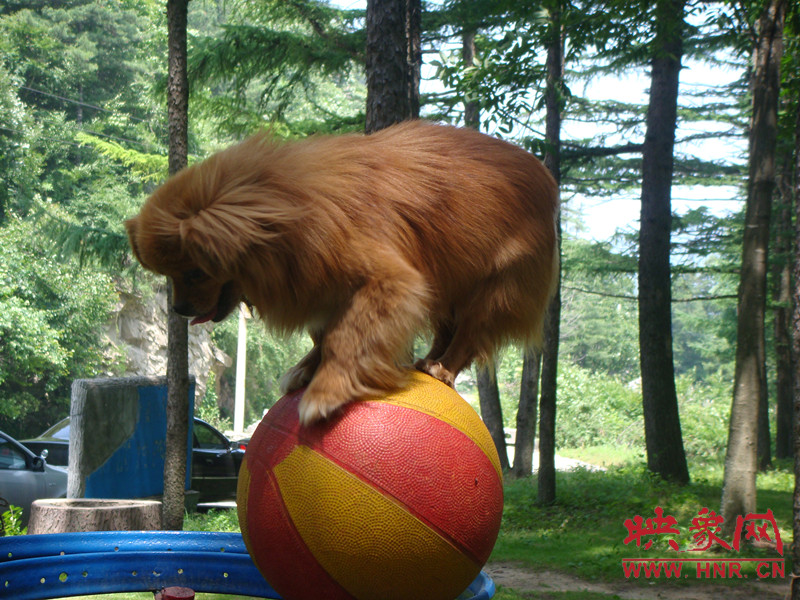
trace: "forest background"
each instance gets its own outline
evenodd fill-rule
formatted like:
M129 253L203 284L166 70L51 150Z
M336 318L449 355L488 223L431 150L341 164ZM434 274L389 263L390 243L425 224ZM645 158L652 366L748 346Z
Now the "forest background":
M68 413L72 379L125 373L126 361L104 336L121 292L152 296L163 283L136 268L121 224L167 174L167 123L164 109L166 28L163 2L155 0L1 0L0 5L0 337L0 429L20 438L37 434ZM556 442L559 449L580 448L580 456L610 462L644 462L645 446L637 304L638 210L626 215L628 223L606 239L594 239L586 205L620 206L614 202L641 194L650 55L658 20L653 3L562 3L566 50L561 98L563 124L561 158L563 252ZM693 196L671 220L672 343L683 444L690 465L723 465L734 380L739 275L748 177L747 137L750 131L752 51L763 3L700 2L687 5L673 185L674 198ZM340 7L310 0L278 1L192 0L190 7L190 161L196 161L258 129L268 128L280 138L364 131L364 6ZM452 2L424 5L422 13L423 117L464 125L466 105L478 103L481 130L513 140L540 156L544 154L545 30L548 2ZM780 357L791 330L786 276L792 264L793 198L797 194L798 14L790 2L785 25L774 200L771 223L766 365L771 380L760 431L770 442L761 455L761 467L791 456L791 411L777 409L787 374ZM278 398L277 379L308 347L305 338L277 339L252 323L248 335L248 423ZM521 351L512 348L502 355L496 370L504 425L514 427L523 367ZM234 357L237 324L231 319L213 329L214 342ZM233 389L230 381L197 399L201 415L220 420L218 390ZM467 396L477 394L476 374L461 379L457 388ZM612 81L616 93L592 94L592 83ZM464 61L464 39L471 33L475 51L472 60ZM692 69L710 76L689 86Z

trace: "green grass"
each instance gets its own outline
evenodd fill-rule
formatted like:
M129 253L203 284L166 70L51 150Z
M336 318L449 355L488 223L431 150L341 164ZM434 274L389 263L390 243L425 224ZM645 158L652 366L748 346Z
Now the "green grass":
M621 598L617 595L611 595L602 593L582 591L576 592L556 592L550 591L544 592L520 593L511 589L499 587L497 590L493 600L612 600Z
M606 468L618 466L617 467L644 462L644 454L641 450L622 445L616 446L607 446L598 445L572 449L558 449L557 453L562 456L583 461L595 465L601 466Z
M682 535L676 537L682 549L696 547L689 528L702 508L719 511L721 483L721 471L712 469L695 475L694 481L687 486L679 486L662 482L640 467L614 467L605 472L589 472L557 473L557 503L544 507L536 505L536 482L534 478L507 482L504 515L501 533L491 559L497 561L514 561L535 568L546 568L569 572L591 579L613 580L620 577L622 557L669 557L671 551L664 536L656 536L650 550L622 543L628 532L624 525L625 520L640 515L646 519L654 516L654 510L658 505L664 509L664 515L675 516ZM776 471L759 476L758 511L773 510L787 554L791 537L791 478L788 472ZM708 555L693 552L691 557L703 557ZM740 556L749 556L743 549ZM753 556L769 555L756 552Z
M191 531L235 532L240 532L237 513L235 509L213 509L206 512L199 512L186 515L184 522L184 530Z
M536 502L536 479L508 480L505 486L505 506L501 532L489 562L511 562L532 570L554 571L611 586L627 581L622 570L622 558L779 558L773 550L745 547L739 552L685 552L697 545L689 528L702 507L719 512L723 471L721 465L691 465L692 482L687 487L665 483L647 472L641 459L632 462L624 460L624 452L614 448L595 447L558 453L585 461L611 465L606 472L557 473L557 502L550 506L539 506ZM790 463L786 463L758 476L757 512L772 509L779 527L787 576L791 574L792 510L793 471ZM665 515L675 516L681 534L673 536L684 552L678 554L669 548L667 536L653 536L654 544L649 550L622 542L628 533L623 521L639 515L646 519L653 516L656 505L662 507ZM499 600L535 600L610 599L619 597L612 593L565 592L541 591L524 593L520 590L500 588L495 598ZM658 579L659 586L703 588L710 585L735 587L743 585L741 579L700 579L690 575L679 580ZM641 589L645 597L654 581L643 577L626 582ZM741 574L751 582L757 580L754 562L742 563Z

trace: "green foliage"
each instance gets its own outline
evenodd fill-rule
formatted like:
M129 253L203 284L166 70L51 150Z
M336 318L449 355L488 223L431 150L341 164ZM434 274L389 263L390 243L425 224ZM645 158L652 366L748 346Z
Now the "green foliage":
M191 531L234 532L239 532L240 529L236 510L224 510L210 510L204 514L199 512L187 514L184 520L184 530Z
M721 368L707 376L701 382L688 375L677 377L676 382L685 452L690 460L711 464L724 459L728 435L728 423L730 412L730 405L733 392L733 374L731 368Z
M118 271L128 266L128 259L130 250L127 236L122 227L124 217L130 214L130 198L121 184L111 182L108 187L75 198L71 212L56 205L39 204L36 216L38 230L50 240L62 260L76 260L79 266L83 267L89 262L105 269Z
M311 340L306 336L298 335L287 337L278 336L266 330L262 322L252 318L247 324L246 410L246 423L261 419L264 410L272 406L280 397L279 382L288 369L296 364L311 349ZM213 328L213 342L230 356L236 357L238 333L238 318L229 318ZM232 392L235 388L235 367L226 371L224 375L224 385Z
M215 122L221 134L236 137L267 126L279 136L290 137L314 133L363 129L365 90L361 75L356 70L356 61L363 58L364 32L355 22L364 13L339 9L315 0L303 0L289 3L272 1L260 3L242 2L208 33L194 37L190 50L189 78L197 83L192 101L206 117Z
M218 395L216 389L216 376L213 371L210 371L206 380L206 387L204 396L200 400L199 404L195 406L195 416L199 417L218 429L224 431L232 428L232 421L230 417L222 417L220 411L218 400Z
M628 380L635 379L639 375L638 332L638 310L636 301L635 260L612 250L610 243L591 243L581 240L565 239L563 244L564 268L562 289L561 354L575 364L591 371L602 372Z
M79 132L76 137L77 141L90 146L116 163L122 165L130 171L130 175L135 179L143 183L157 183L166 179L168 172L168 157L160 154L150 154L126 147L117 142L105 140L95 136Z
M636 449L644 449L644 430L640 387L638 381L623 383L618 379L602 373L594 373L568 363L560 363L559 368L556 444L558 448L583 448L597 446ZM727 439L727 427L732 389L732 373L724 368L719 370L700 381L688 374L677 377L676 381L685 451L689 459L699 463L713 463L723 458Z
M643 443L643 429L641 391L634 385L626 385L611 376L591 372L569 364L561 364L559 370L556 439L557 447L577 447L594 445L598 443L621 446L640 447Z
M112 308L115 297L113 282L108 276L98 272L79 271L74 261L59 261L54 250L28 222L11 218L0 230L0 354L4 358L0 363L0 428L19 437L25 434L37 434L48 424L63 416L68 407L71 378L93 376L107 368L101 332Z
M6 213L12 210L24 211L34 199L38 176L42 168L43 157L38 153L30 151L30 139L40 135L41 131L24 105L19 99L18 90L22 82L20 78L12 74L0 63L0 175L2 179L0 187L0 225L4 220Z
M22 515L23 511L22 507L11 505L0 515L0 519L2 522L0 528L4 536L8 536L25 535L27 532L27 527L22 527Z
M26 111L39 125L38 135L27 136L26 157L45 157L43 176L35 187L41 198L49 197L62 204L79 192L85 179L73 177L89 158L73 140L80 130L89 130L96 136L115 137L136 144L145 136L152 143L153 123L147 123L151 106L143 93L151 83L144 73L156 71L147 64L155 58L146 52L145 24L140 13L132 9L129 1L117 0L101 3L77 0L60 6L33 6L12 12L0 19L0 63L19 84L17 94Z

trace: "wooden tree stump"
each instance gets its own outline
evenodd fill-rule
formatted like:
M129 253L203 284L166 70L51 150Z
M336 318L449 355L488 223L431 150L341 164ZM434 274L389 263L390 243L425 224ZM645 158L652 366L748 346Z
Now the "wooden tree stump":
M137 500L62 499L48 499L33 501L27 534L63 533L68 532L154 530L161 529L161 503L157 501Z

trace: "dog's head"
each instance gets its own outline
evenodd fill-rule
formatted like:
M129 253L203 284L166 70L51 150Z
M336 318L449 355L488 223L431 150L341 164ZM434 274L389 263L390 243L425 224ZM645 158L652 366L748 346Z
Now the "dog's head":
M229 314L243 298L243 284L264 278L280 244L289 244L285 236L307 213L302 194L276 164L280 148L264 135L257 135L182 171L171 177L148 199L137 216L125 222L134 255L146 269L168 276L172 280L174 309L180 314L196 318L194 322L219 321Z
M233 311L242 299L242 291L235 279L221 261L214 261L212 253L206 253L203 249L203 242L189 233L190 226L181 226L186 220L149 210L146 206L139 215L125 222L133 254L145 268L168 277L172 285L173 307L178 314L192 319L193 324L209 321L220 321Z
M193 319L192 323L220 321L233 311L242 299L241 279L243 258L255 241L253 223L248 221L246 204L243 200L241 181L227 181L219 157L215 157L184 170L169 179L146 201L139 214L125 222L130 244L136 258L147 269L166 276L171 280L173 292L173 308L179 314Z

